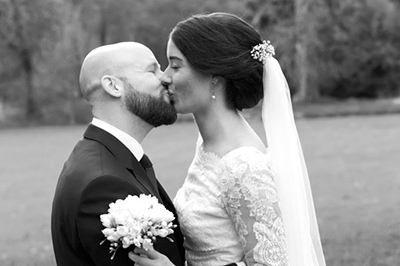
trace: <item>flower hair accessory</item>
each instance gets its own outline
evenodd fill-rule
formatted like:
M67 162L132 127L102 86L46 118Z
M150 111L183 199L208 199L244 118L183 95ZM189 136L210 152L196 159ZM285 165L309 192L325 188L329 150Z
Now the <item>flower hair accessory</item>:
M267 57L276 55L275 54L275 50L274 47L269 40L267 41L264 40L262 43L252 47L251 54L252 58L261 61L259 62L264 62Z

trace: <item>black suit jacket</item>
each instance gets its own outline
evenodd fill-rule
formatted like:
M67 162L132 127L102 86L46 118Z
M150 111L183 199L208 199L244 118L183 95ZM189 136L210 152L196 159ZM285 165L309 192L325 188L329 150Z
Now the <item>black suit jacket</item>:
M135 263L128 258L128 252L134 248L125 249L119 248L114 259L110 261L109 244L108 240L101 246L100 242L105 238L101 231L104 227L100 220L100 215L107 213L110 203L120 199L125 199L127 195L153 194L176 216L175 224L178 224L176 212L170 199L165 191L159 183L155 187L150 181L145 171L129 150L115 137L103 130L93 125L89 125L82 140L78 142L65 164L58 181L53 202L51 224L53 245L56 259L58 266L127 265L131 266ZM178 226L173 236L174 242L170 242L166 239L158 239L154 245L155 249L167 256L176 265L184 265L183 237Z

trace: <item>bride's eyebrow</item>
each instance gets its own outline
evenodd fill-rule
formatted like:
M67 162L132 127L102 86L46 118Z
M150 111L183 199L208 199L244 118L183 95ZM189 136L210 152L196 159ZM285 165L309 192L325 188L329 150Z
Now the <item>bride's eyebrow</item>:
M173 61L172 60L184 61L182 59L176 56L170 56L169 59L169 60Z

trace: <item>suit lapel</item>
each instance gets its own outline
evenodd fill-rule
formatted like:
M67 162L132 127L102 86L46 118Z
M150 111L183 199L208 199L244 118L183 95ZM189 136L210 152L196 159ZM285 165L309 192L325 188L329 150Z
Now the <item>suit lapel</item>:
M132 165L131 163L132 168L128 168L140 183L147 189L149 193L157 197L158 198L160 198L160 196L157 190L157 189L152 183L146 172L142 166L133 155L132 158Z
M91 124L90 124L84 134L85 138L93 140L99 142L105 146L116 158L127 169L147 191L147 192L160 198L156 188L152 184L147 174L141 165L125 145L112 135L105 131Z

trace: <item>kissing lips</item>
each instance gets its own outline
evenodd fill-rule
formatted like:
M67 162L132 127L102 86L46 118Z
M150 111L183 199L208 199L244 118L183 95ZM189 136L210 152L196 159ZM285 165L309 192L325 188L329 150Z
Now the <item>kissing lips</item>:
M174 101L174 94L169 90L168 89L168 94L170 99L173 104Z

